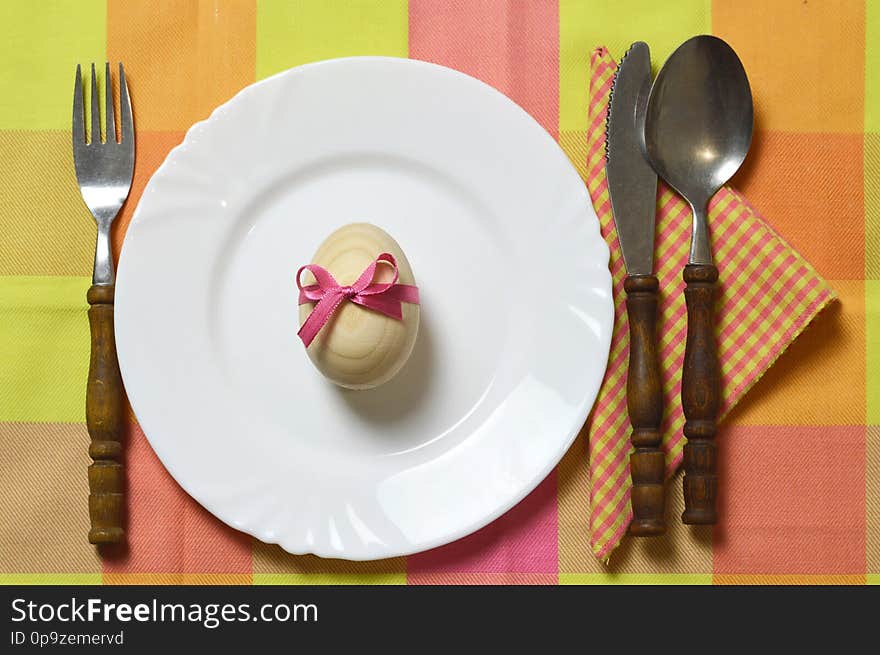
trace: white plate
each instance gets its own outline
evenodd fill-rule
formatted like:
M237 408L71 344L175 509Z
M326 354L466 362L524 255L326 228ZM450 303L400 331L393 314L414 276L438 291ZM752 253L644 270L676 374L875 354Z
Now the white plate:
M607 251L585 186L555 141L520 107L486 84L447 68L412 60L368 57L326 61L293 69L248 87L190 130L150 180L126 234L116 287L116 334L120 366L132 406L157 456L186 491L225 523L292 552L359 560L404 555L444 544L477 530L515 505L552 470L573 440L591 408L606 368L613 314ZM413 356L397 378L372 391L345 391L326 382L310 364L299 338L294 274L332 230L356 220L377 224L398 240L413 267L421 298L421 328Z

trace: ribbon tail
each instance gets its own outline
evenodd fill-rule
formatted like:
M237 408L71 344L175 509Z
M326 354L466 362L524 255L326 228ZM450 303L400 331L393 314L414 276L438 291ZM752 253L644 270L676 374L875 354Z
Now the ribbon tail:
M337 292L328 292L316 305L298 331L298 335L306 347L310 345L314 339L344 298L344 294Z
M395 284L395 285L383 293L383 296L391 298L399 302L405 302L411 304L419 304L419 294L418 287L413 285Z

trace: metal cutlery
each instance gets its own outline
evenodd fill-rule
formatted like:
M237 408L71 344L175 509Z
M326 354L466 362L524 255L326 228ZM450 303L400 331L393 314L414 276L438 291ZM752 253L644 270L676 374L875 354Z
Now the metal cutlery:
M703 35L687 40L671 55L659 73L650 91L645 122L645 148L647 156L656 172L691 205L693 215L692 238L689 261L683 272L688 322L682 381L682 404L685 416L684 481L685 509L681 520L687 524L713 524L717 521L716 420L721 402L719 364L716 349L714 317L715 287L719 272L713 263L707 221L708 201L736 172L744 160L750 145L753 128L753 104L748 80L740 60L730 46L719 38Z
M632 431L631 439L634 449L629 461L633 486L631 500L634 517L629 528L630 535L653 536L665 533L664 502L665 457L661 448L663 407L662 386L657 350L656 329L659 281L653 274L657 176L643 154L644 122L651 82L650 52L646 43L636 42L629 49L620 63L613 83L607 123L606 146L606 171L613 215L627 273L624 285L629 326L630 344L627 378L627 405Z
M119 114L120 135L117 142L114 104L109 63L106 63L105 75L106 140L101 139L98 91L94 63L91 67L91 131L87 141L85 129L83 86L80 65L76 69L72 122L72 142L76 177L85 203L94 217L97 227L96 249L92 285L87 294L91 339L91 352L86 398L86 421L91 440L89 454L94 462L88 468L90 528L88 539L95 544L123 542L124 474L122 459L122 433L124 425L123 391L116 353L114 330L114 291L115 275L111 248L110 229L130 190L133 173L135 147L131 106L123 66L119 64L120 109Z

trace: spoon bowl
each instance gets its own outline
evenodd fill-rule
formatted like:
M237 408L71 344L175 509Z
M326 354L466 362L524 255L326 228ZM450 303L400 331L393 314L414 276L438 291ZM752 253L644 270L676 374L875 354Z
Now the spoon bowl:
M691 263L712 263L705 221L697 230L697 222L704 214L709 200L733 175L743 163L750 145L753 131L753 107L751 91L745 71L737 55L729 45L717 37L704 35L687 40L671 55L659 73L650 92L645 120L645 148L647 157L659 175L692 205L695 215L695 229Z

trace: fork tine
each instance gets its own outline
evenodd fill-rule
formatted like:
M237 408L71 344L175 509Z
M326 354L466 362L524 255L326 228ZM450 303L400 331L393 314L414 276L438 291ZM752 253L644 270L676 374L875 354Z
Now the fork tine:
M72 126L73 139L75 144L80 144L85 143L85 134L84 111L83 107L84 99L82 85L82 80L81 67L77 63L76 72L73 107Z
M100 123L99 95L98 93L95 69L94 62L91 66L91 125L90 144L101 144Z
M105 131L106 135L105 140L108 143L117 143L115 121L115 116L112 86L112 80L110 71L109 62L105 62L105 105L106 109L105 114Z
M122 63L120 61L119 66L120 111L120 142L129 144L132 149L134 146L134 139L132 113L127 83Z

